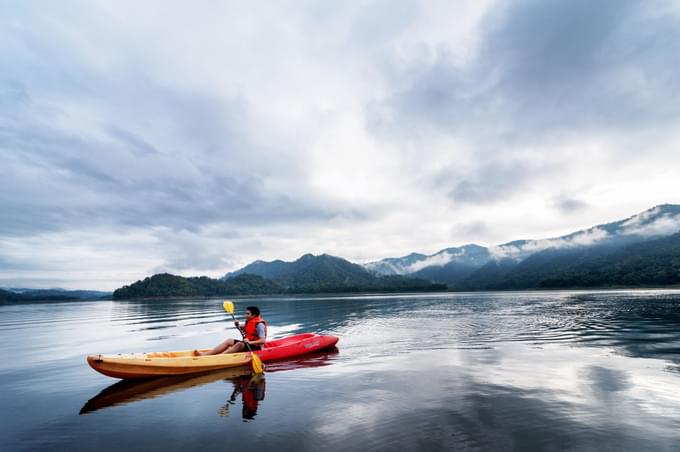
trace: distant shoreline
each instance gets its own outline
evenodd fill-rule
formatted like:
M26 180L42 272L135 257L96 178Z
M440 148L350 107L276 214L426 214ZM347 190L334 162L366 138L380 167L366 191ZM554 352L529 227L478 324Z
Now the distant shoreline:
M518 293L529 292L533 293L548 292L612 292L635 291L680 291L680 285L665 287L614 287L592 288L563 288L555 289L551 288L531 289L484 290L456 290L404 292L347 292L289 293L285 294L277 293L269 294L245 295L205 296L206 297L195 296L151 297L147 298L111 299L111 301L119 302L134 301L152 301L198 299L256 299L264 297L300 297L333 296L340 298L354 296L425 295L466 294L499 293ZM81 300L84 301L96 301L94 300Z
M618 286L596 287L550 288L503 289L493 290L464 290L398 291L383 291L369 292L365 291L351 292L301 292L239 295L235 294L229 295L219 295L203 296L199 295L189 296L174 296L115 299L110 296L97 299L62 298L42 299L38 298L32 299L0 300L0 305L17 304L80 302L93 302L108 301L121 302L136 301L151 302L171 300L182 300L195 299L199 300L246 299L258 299L263 297L282 298L292 298L333 297L390 296L461 294L506 293L530 293L553 292L614 292L637 291L680 291L680 285L673 285L669 286Z

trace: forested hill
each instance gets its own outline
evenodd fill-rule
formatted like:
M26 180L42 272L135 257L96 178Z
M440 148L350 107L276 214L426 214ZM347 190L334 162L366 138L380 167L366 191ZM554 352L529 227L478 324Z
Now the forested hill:
M462 290L499 290L555 288L640 287L659 287L680 285L680 233L645 242L617 246L608 245L584 247L569 249L550 249L537 253L518 263L509 259L490 262L451 288Z
M369 272L362 267L340 258L326 255L319 256L305 255L281 271L267 273L270 277L243 272L229 275L219 280L206 277L184 277L167 274L157 274L116 290L113 294L114 299L182 297L191 296L216 296L334 292L338 293L355 292L382 292L446 290L446 286L421 279L398 276L377 276ZM264 265L264 271L269 271L268 265ZM275 266L281 267L278 261Z
M257 275L243 274L227 280L219 280L206 277L184 277L164 273L151 276L130 285L123 286L113 292L113 299L158 298L200 296L252 295L276 293L281 293L281 288L270 280Z
M19 301L23 299L23 297L19 294L17 294L13 292L1 289L0 290L0 302L5 301Z
M610 286L664 286L680 284L680 233L671 236L644 243L635 244L595 256L566 271L553 274L541 282L541 287L565 287L580 286L587 287Z
M352 263L342 258L324 254L316 256L311 254L306 254L291 263L280 260L270 262L256 261L237 271L226 275L223 279L242 274L255 274L275 281L285 287L316 285L340 285L347 283L355 285L367 284L375 281L375 275L367 270L363 266Z

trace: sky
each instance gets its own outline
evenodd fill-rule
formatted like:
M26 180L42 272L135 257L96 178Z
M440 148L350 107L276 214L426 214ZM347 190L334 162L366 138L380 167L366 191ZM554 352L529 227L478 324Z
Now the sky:
M217 277L255 260L293 260L306 253L329 253L359 263L473 243L489 246L513 240L553 237L627 217L662 203L679 203L680 143L680 3L676 1L413 1L388 0L335 2L307 1L238 2L120 1L0 1L0 287L54 287L111 290L158 272Z

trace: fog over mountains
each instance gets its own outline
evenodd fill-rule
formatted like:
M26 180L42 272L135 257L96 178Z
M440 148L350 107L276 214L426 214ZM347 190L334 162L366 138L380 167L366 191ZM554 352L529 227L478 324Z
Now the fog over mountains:
M574 232L564 236L544 239L517 240L495 246L485 247L474 244L447 248L430 255L414 253L398 258L388 258L364 264L366 268L381 274L408 274L417 272L432 266L444 266L451 263L476 267L480 267L491 260L508 258L520 261L535 253L548 249L561 249L606 244L604 243L616 244L631 243L655 237L670 235L680 231L680 205L665 204L652 208L623 220L595 226Z
M463 290L559 287L634 286L678 284L680 278L680 205L665 204L657 206L625 219L580 230L564 236L544 239L519 240L488 247L472 244L444 249L436 253L428 255L415 252L403 257L389 258L363 264L364 269L377 276L406 276L446 284L451 288ZM301 261L316 262L310 254L293 263L278 260L271 262L257 261L235 272L227 274L226 278L248 273L274 278L297 272ZM589 274L583 274L584 269L588 269Z
M398 258L388 258L364 264L367 269L379 274L398 274L403 275L431 271L435 268L458 267L479 268L493 260L510 259L519 262L540 251L551 249L569 249L607 244L614 245L628 244L673 234L680 231L680 205L665 204L657 206L623 220L595 226L560 237L544 239L518 240L495 246L487 247L471 244L458 247L447 248L430 255L414 253Z

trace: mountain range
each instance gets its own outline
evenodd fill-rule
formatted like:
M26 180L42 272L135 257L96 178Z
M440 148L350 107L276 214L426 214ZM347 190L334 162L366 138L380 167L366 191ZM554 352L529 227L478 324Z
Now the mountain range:
M227 280L239 276L250 274L264 277L288 291L315 292L321 292L325 291L336 292L363 290L371 291L376 290L419 290L442 289L446 286L431 287L432 283L427 279L401 275L381 275L370 271L363 266L351 262L342 258L326 254L318 255L306 254L292 262L277 260L272 262L256 261L234 272L226 274L222 279Z
M595 226L558 237L544 239L520 240L487 247L474 244L447 248L433 254L412 253L402 257L385 259L360 265L336 256L306 254L294 261L255 261L218 279L157 274L114 291L113 299L197 296L252 295L286 293L421 291L430 290L505 290L561 288L630 287L656 287L680 285L680 206L666 203L619 221Z
M665 203L625 219L595 226L558 237L543 239L519 240L488 247L472 244L447 248L433 254L412 253L402 257L384 259L362 265L363 269L378 277L401 276L443 284L454 290L482 290L622 286L661 286L680 284L680 206ZM343 278L363 280L369 277L360 271L357 265L341 259L343 265L329 264L330 255L314 256L308 254L293 262L278 260L270 262L256 261L234 272L225 275L224 279L243 274L256 274L284 285L309 284L320 281L337 281Z
M307 254L293 262L276 261L272 262L256 261L240 270L226 275L219 279L204 277L185 277L167 274L157 274L118 289L113 294L113 299L182 297L195 296L208 297L219 296L335 292L383 292L447 290L446 285L433 283L429 281L400 275L377 275L358 265L341 258L325 254L318 256Z

